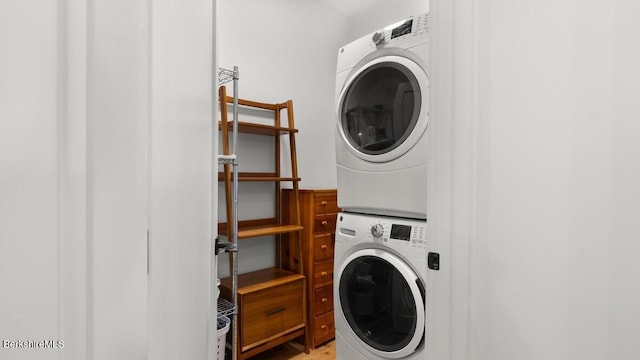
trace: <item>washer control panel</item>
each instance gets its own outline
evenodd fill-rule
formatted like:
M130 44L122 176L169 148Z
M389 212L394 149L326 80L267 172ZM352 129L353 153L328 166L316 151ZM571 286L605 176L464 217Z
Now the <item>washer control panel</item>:
M409 247L426 247L427 243L426 234L426 221L413 220L409 219L390 218L378 217L375 221L370 224L369 231L373 241L379 241L383 243L393 242L396 246L404 244Z
M354 213L342 212L338 214L336 226L336 241L347 242L353 244L360 242L373 242L390 246L396 249L402 249L406 250L427 248L427 235L426 231L427 221L423 220Z

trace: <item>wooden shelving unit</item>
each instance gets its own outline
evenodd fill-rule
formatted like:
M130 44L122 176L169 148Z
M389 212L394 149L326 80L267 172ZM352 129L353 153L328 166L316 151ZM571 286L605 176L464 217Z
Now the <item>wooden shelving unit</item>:
M223 153L233 159L236 164L224 164L224 171L218 174L218 181L224 181L227 219L235 219L218 225L218 234L229 239L242 240L263 236L299 233L303 230L297 204L294 216L289 215L283 222L281 198L281 182L288 182L292 184L292 194L297 202L299 192L295 135L298 131L295 127L293 113L293 104L291 100L282 103L272 104L258 102L226 96L226 86L221 86L219 90L221 117L218 126L221 133ZM306 301L306 277L302 274L302 270L291 271L280 268L265 269L250 273L238 275L236 258L231 256L230 267L231 277L221 280L221 296L234 302L236 312L233 336L234 357L245 359L295 338L304 339L305 351L309 353L309 345L305 335L307 330ZM274 172L241 172L237 170L237 160L232 149L230 135L234 133L233 147L237 145L237 133L270 136L274 138ZM236 186L239 181L250 182L270 182L274 183L275 217L269 218L238 221L237 210L238 195ZM259 124L228 120L228 104L235 102L236 106L273 112L273 125ZM282 176L280 165L281 156L280 139L283 135L288 137L291 169L291 176ZM287 112L286 123L282 124L281 114L283 110Z

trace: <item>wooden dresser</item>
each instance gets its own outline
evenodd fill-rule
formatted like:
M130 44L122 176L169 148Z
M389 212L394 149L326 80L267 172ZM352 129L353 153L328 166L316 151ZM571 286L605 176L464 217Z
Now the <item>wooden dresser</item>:
M303 266L303 272L307 277L307 322L308 328L306 341L313 348L335 338L333 302L333 263L336 220L339 209L337 205L337 192L334 188L330 190L299 190L299 197L301 224L304 228L301 241L296 241L297 234L289 234L283 237L280 252L282 256L282 267L296 272L301 261ZM292 216L288 214L295 214L293 194L292 190L283 190L283 217ZM296 245L302 243L302 260L298 259L298 253Z

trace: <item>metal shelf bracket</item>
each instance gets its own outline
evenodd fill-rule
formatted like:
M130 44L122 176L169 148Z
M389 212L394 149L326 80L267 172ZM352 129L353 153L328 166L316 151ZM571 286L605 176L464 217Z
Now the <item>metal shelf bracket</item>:
M222 165L225 164L237 165L238 164L237 160L238 160L237 156L234 154L230 154L232 155L218 155L218 164Z
M226 83L230 82L234 80L239 80L239 75L237 70L228 70L230 69L219 68L218 71L218 79L219 85L222 85Z

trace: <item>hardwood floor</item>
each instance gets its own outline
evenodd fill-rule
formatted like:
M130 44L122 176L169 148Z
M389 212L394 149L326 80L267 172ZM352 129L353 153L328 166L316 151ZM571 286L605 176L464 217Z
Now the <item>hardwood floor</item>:
M308 354L304 354L304 347L300 344L295 342L291 342L281 345L256 356L251 358L251 360L331 360L335 360L336 357L335 352L335 341L331 341L314 349Z

